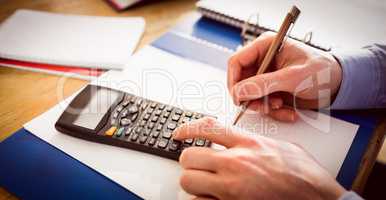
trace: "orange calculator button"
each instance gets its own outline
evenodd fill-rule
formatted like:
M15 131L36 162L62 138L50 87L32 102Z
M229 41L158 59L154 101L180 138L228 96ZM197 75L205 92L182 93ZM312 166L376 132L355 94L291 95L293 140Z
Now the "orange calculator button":
M105 135L109 136L113 136L115 132L117 129L117 127L113 126L109 128L105 133Z

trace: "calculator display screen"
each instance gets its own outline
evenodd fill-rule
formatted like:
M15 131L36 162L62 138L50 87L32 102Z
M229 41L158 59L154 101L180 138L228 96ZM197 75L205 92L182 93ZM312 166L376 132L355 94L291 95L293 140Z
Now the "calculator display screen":
M94 130L102 119L106 113L109 109L120 96L120 93L116 91L103 88L99 88L90 92L89 95L88 101L72 124Z

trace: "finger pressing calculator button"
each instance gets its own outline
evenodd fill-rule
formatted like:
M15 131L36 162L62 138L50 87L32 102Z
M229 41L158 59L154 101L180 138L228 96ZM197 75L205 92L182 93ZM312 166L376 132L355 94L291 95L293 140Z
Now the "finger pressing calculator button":
M126 118L122 118L120 121L120 124L123 126L127 126L131 124L131 120L130 120Z
M109 128L105 133L105 135L110 136L114 135L114 134L117 129L117 127L113 126Z
M160 139L158 143L158 147L163 149L166 148L167 144L168 144L168 140L166 139Z

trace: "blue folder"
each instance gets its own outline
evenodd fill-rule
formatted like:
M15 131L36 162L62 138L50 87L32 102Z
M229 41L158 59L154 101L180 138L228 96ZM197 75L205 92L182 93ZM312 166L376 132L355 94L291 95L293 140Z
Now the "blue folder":
M0 186L22 199L142 199L126 189L56 148L35 136L23 128L0 143ZM232 52L217 47L221 46L234 51L241 43L240 30L202 17L196 13L151 44L151 45L184 58L206 63L225 70L227 60ZM360 162L374 132L378 119L375 115L367 112L349 111L334 111L332 116L361 125L352 144L348 154L338 175L337 179L345 188L350 188L359 168Z

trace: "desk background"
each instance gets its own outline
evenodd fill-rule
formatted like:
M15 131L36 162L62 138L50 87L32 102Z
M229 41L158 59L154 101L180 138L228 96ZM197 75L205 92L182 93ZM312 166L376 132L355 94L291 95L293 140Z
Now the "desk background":
M142 5L122 12L117 12L103 0L41 0L37 1L23 0L0 0L0 23L13 13L17 9L21 8L63 13L104 16L143 16L146 21L146 27L144 35L138 47L139 48L149 43L161 35L174 25L188 12L195 9L195 0L177 0L163 1L155 3ZM60 77L57 76L19 70L0 66L0 141L4 139L23 126L22 125L37 116L43 113L60 101L57 97L56 90ZM65 83L64 92L65 98L83 86L89 82L76 79L68 79ZM0 187L0 200L17 199L1 187ZM377 159L386 163L386 147L385 143Z

